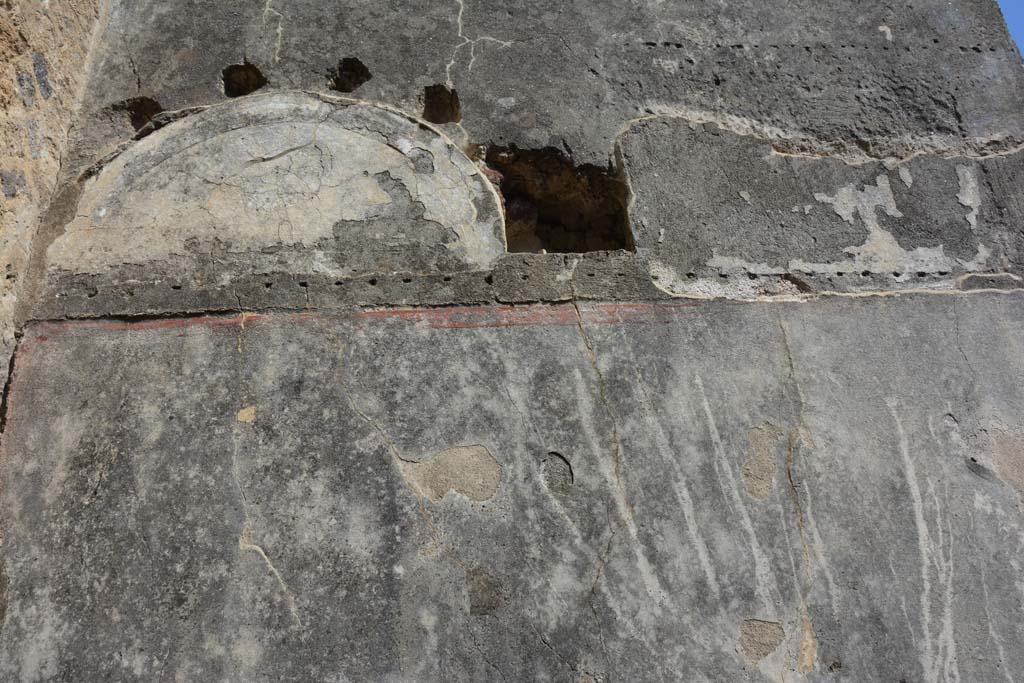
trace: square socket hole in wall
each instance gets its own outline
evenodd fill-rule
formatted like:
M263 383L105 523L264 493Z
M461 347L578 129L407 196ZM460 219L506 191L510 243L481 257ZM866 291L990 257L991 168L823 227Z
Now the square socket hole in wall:
M627 213L629 193L626 183L615 170L587 164L576 165L558 149L525 150L510 146L489 148L484 158L503 197L506 221L506 239L508 251L522 253L577 253L606 250L636 251Z

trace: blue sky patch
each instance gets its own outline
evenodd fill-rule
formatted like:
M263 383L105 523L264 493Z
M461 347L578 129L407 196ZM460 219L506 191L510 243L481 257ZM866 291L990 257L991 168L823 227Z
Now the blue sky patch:
M1004 16L1009 27L1010 32L1017 44L1019 48L1024 49L1024 0L998 0Z

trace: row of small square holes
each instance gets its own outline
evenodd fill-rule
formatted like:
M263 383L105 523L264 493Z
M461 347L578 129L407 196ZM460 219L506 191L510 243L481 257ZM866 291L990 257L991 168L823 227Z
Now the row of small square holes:
M802 45L792 44L784 45L774 44L762 46L768 49L802 49L809 53L813 50L829 50L835 47L823 43L815 45ZM711 47L718 49L743 50L763 48L760 44L738 44L726 45L717 43L712 46L704 46L692 45L696 49ZM642 44L649 49L659 47L682 49L687 46L682 43L666 41L659 42L647 41ZM986 48L980 45L973 46L960 46L956 48L962 53L972 52L979 53L986 52ZM839 44L839 49L862 49L869 50L879 46L865 45ZM904 45L904 51L909 52L913 49L919 49L926 50L930 49L929 44L921 44L913 47ZM1002 52L1004 48L988 47L987 52ZM900 49L896 46L882 45L882 50ZM933 39L933 44L939 44L939 39Z

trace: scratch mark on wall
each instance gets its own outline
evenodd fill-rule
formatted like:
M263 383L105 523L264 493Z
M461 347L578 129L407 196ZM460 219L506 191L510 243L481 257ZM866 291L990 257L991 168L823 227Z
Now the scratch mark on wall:
M943 675L948 683L960 681L956 660L955 645L952 623L953 563L952 546L947 557L943 556L944 538L940 508L930 480L928 486L933 498L936 517L935 522L937 539L933 539L925 514L925 501L919 484L913 457L910 453L908 436L897 410L897 400L891 398L885 400L897 428L900 456L911 499L915 526L917 530L922 591L921 598L921 625L922 635L920 659L925 678L928 683L938 683ZM932 613L933 605L931 571L934 566L940 586L945 589L941 627L937 642L932 633ZM948 530L950 545L953 539L951 526ZM933 552L933 547L937 542L939 552L936 556Z
M283 35L283 26L284 18L283 14L272 7L273 0L266 0L262 15L262 24L265 29L268 18L272 15L277 18L276 36L274 54L274 64L279 61Z
M296 624L301 629L303 625L294 596L288 587L283 577L271 561L264 549L252 540L252 521L249 504L241 478L238 460L239 440L239 434L237 429L232 436L231 471L233 480L240 496L244 521L238 542L239 549L245 551L252 551L258 554L274 577L280 589L288 604L288 608ZM248 409L243 409L239 414L243 413ZM245 423L244 419L238 422Z
M828 588L833 615L837 618L840 613L838 599L839 593L837 589L830 565L824 553L825 546L818 531L813 512L813 502L810 488L804 486L804 501L807 520L813 542L812 547L817 561L816 565L823 570Z
M603 409L607 416L612 438L613 469L609 472L605 458L598 457L599 469L609 485L619 517L626 528L646 592L652 599L651 615L656 615L667 594L664 590L643 547L633 513L621 475L622 447L617 420L608 395L606 382L593 345L585 327L584 318L575 296L575 287L573 287L572 309L575 313L577 326L587 360L593 371L598 384L598 393ZM585 390L579 390L577 394L582 402L589 403L589 396ZM584 426L590 431L588 423L583 421Z
M609 427L612 431L612 462L609 468L608 458L600 456L600 443L589 421L585 420L581 421L581 425L595 449L598 469L605 480L621 524L626 529L645 591L652 599L651 616L656 616L666 594L646 554L639 536L639 532L620 475L618 464L621 451L615 421L602 390L603 376L599 376L598 380L600 397L603 404L603 412L609 416ZM576 397L580 413L585 415L594 413L588 389L583 383L582 376L577 373ZM593 352L589 349L585 352L590 356ZM596 356L592 362L596 365Z
M635 368L639 388L644 394L648 408L649 422L655 428L651 431L663 460L672 471L671 477L674 491L681 506L688 535L696 551L699 563L710 590L716 600L720 599L720 589L714 564L711 558L709 550L701 532L692 495L686 481L687 477L681 465L681 461L671 449L663 424L656 413L644 380L638 367Z
M1015 679L1010 673L1007 663L1006 653L1002 641L997 632L992 621L992 616L989 604L989 594L984 563L980 564L981 581L983 592L983 603L989 635L996 648L999 658L999 664L1008 683L1016 683Z
M249 528L245 528L239 539L239 549L244 550L255 551L261 558L271 573L273 575L288 603L290 611L297 625L302 628L302 621L294 597L283 578L281 574L273 564L263 548L252 542Z
M714 465L724 493L731 496L735 509L739 513L741 522L748 536L751 553L754 562L755 592L764 605L765 613L774 616L776 612L775 605L778 601L772 599L771 593L778 594L778 587L774 585L775 581L768 560L761 547L750 517L740 493L709 403L701 377L695 374L695 384L698 390L707 422L708 429L715 449Z

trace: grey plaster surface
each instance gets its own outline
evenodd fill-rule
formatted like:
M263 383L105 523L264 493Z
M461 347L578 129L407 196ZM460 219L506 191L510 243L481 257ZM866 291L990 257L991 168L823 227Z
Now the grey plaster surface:
M182 5L147 0L113 2L88 108L95 112L138 93L154 98L168 111L222 100L220 73L227 66L249 60L265 74L269 87L323 90L342 58L359 58L373 75L353 94L419 113L425 86L445 84L459 91L466 134L475 143L565 148L582 161L604 163L624 122L652 111L703 113L713 119L734 118L786 134L801 143L822 140L851 151L859 150L857 140L884 154L928 142L955 149L1006 138L1024 143L1024 121L1016 104L1024 94L1019 55L1002 22L996 3L982 0L927 1L895 5L881 0L842 4L784 0L721 3L667 2L553 4L539 0L493 3L476 0L389 2L373 5L357 2L198 0Z
M751 299L826 291L854 292L911 289L956 289L970 273L1009 275L1005 282L1017 287L1024 272L1023 208L1018 201L1024 153L1011 150L982 157L923 154L910 158L857 163L841 155L789 154L770 140L690 119L650 117L632 124L620 135L616 168L628 190L627 229L636 250L532 257L506 254L505 205L493 168L472 159L440 130L411 115L370 103L299 92L258 93L192 113L126 145L71 185L65 215L36 244L41 272L30 318L239 309L247 307L310 308L352 305L556 301L576 297L615 300L658 297L717 297ZM609 261L615 264L615 276L590 279ZM579 284L581 264L589 282Z
M460 0L366 7L358 3L193 2L184 7L147 1L110 3L63 166L66 198L36 241L33 283L42 278L48 249L53 280L31 286L22 319L101 314L114 310L143 314L239 308L258 280L336 281L339 274L372 276L380 288L363 295L334 292L327 304L565 300L544 295L574 275L559 259L544 264L546 287L459 288L451 297L420 279L463 266L537 280L516 258L500 261L492 254L446 259L454 239L443 220L416 224L416 202L387 204L386 227L366 225L377 238L314 241L324 224L344 218L332 180L314 201L302 199L323 182L310 154L315 146L246 173L264 180L236 188L260 238L239 250L246 223L237 224L230 201L206 208L208 190L179 180L188 167L156 169L111 183L135 156L162 154L215 119L232 128L245 122L237 113L268 107L300 97L293 90L330 94L345 60L364 66L345 94L366 104L340 108L371 113L375 105L406 123L425 113L425 89L442 85L459 93L460 119L438 126L471 159L495 145L558 150L571 162L610 166L633 190L629 218L637 253L630 269L648 282L604 282L598 298L627 300L655 288L658 296L753 298L814 292L957 288L964 273L1022 273L1021 207L1024 69L993 2L858 3L849 7L816 3L642 4L589 3L564 7L535 2L489 5ZM115 265L116 250L76 241L97 192L118 192L122 180L145 192L153 206L193 205L194 212L160 212L149 235L122 214L136 242L103 232L128 257ZM244 64L262 73L261 90L227 106L223 72ZM227 153L236 162L306 133L256 126L234 138L258 140L252 149ZM145 101L161 122L184 118L140 141L132 103ZM295 188L269 200L267 181L286 169ZM341 125L322 131L335 153L346 146ZM295 308L280 287L259 300L275 307ZM98 248L109 262L103 274L86 257ZM367 130L398 125L379 112ZM457 162L469 183L481 182L475 169ZM191 151L206 160L220 142ZM395 236L421 244L417 248L393 246ZM186 231L201 229L213 235L188 239Z
M3 459L7 610L0 645L0 666L8 680L457 681L779 681L1008 681L1022 669L1021 600L1024 380L1024 300L1015 292L820 300L801 304L666 303L388 310L332 315L282 314L154 320L32 324L16 359Z
M666 274L678 292L699 292L702 286L724 294L730 287L713 281L720 273L765 275L789 273L826 275L836 289L876 284L869 276L891 275L895 284L922 280L931 285L968 272L991 270L1021 272L1021 223L1017 210L1001 211L996 182L1008 180L1006 167L1019 168L1024 159L1020 153L988 158L918 156L908 160L853 164L834 157L784 154L766 140L733 134L713 125L698 125L681 119L652 119L635 124L621 141L626 174L634 193L631 218L639 249L650 256L652 272ZM702 276L699 282L686 282L685 273ZM665 183L666 169L673 169Z
M102 1L86 57L26 77L61 100L57 157L46 186L5 174L3 198L39 218L0 238L20 255L7 274L0 326L20 339L0 408L0 681L573 681L1015 683L1024 672L1024 419L1024 69L993 1L550 2L283 0ZM523 248L622 245L615 251L505 253ZM88 21L61 54L86 50ZM19 42L0 20L0 57ZM21 0L45 26L48 3Z

